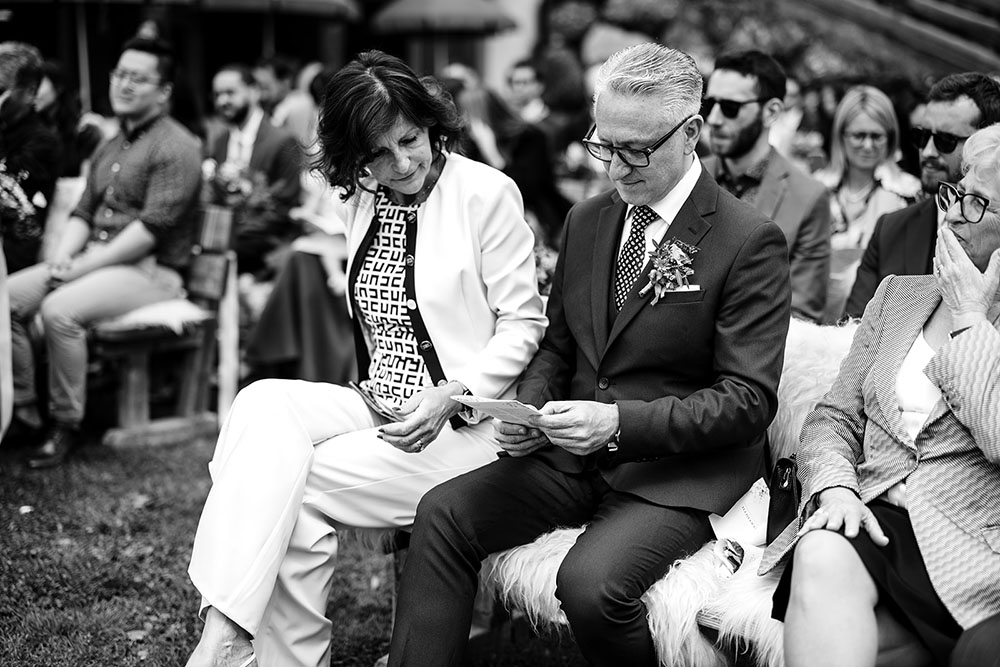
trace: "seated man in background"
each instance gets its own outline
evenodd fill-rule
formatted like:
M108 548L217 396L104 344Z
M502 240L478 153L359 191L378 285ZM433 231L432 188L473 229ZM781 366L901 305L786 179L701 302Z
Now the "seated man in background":
M912 129L911 138L919 150L922 188L927 197L905 208L882 216L877 222L862 259L843 313L845 317L860 318L882 279L889 275L917 275L930 273L937 232L945 217L934 205L940 182L956 183L961 177L961 156L965 140L977 130L1000 122L1000 84L987 75L976 72L950 74L937 82L929 91L927 103L919 124Z
M76 443L85 408L87 365L87 328L96 321L117 316L138 307L176 297L183 293L183 271L189 258L200 188L200 144L194 136L166 114L172 91L173 59L171 48L162 41L135 38L126 43L110 79L110 102L122 130L95 152L86 187L49 260L12 275L9 280L12 324L16 418L31 429L43 426L36 404L35 361L29 328L36 314L41 313L48 356L49 416L51 423L26 462L34 468L60 464Z
M249 67L235 64L223 67L213 78L214 107L226 124L226 130L218 135L209 149L210 197L212 201L234 207L235 230L234 243L239 274L270 275L269 255L298 235L299 227L289 217L290 209L299 204L301 194L302 152L295 137L289 132L269 124L259 103L260 91Z
M707 82L707 89L701 113L709 129L709 143L713 156L704 161L707 170L723 188L774 221L785 233L789 252L793 315L816 322L822 319L826 301L830 256L830 214L829 197L825 187L793 164L769 144L769 130L782 114L787 76L772 56L753 50L720 56Z

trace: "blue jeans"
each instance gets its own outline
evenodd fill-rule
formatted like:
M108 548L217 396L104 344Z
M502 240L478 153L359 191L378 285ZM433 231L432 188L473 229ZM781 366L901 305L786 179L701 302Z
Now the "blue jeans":
M49 415L55 422L75 428L83 419L86 395L87 356L87 329L97 321L121 315L138 307L174 298L183 294L183 282L177 271L156 265L151 256L136 264L108 266L94 271L68 283L51 284L48 265L38 264L11 275L9 281L15 405L36 403L35 362L30 332L33 319L40 312L44 328L44 338L49 360Z

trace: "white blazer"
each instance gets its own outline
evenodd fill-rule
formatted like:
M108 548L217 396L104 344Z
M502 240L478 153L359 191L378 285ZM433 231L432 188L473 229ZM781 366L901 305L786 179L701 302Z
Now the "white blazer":
M535 236L525 221L521 195L514 182L500 171L456 154L449 154L439 179L426 201L418 207L414 276L418 307L447 378L464 383L477 397L513 397L515 382L535 352L547 324L537 286L533 249ZM374 216L374 195L360 188L342 207L341 216L345 223L348 246L348 276L354 263L364 259L356 256ZM372 190L377 186L373 181L363 185Z

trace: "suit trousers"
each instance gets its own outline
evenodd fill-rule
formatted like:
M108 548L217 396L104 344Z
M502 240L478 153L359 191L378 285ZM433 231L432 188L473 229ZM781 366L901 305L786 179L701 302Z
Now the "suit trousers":
M460 664L468 636L481 561L490 553L522 545L555 527L589 524L559 566L556 594L583 655L593 665L657 665L657 659L641 596L676 560L700 548L712 535L706 512L698 510L657 506L636 496L611 489L597 470L576 474L562 473L535 456L507 457L434 488L419 505L399 593L389 657L390 666L437 667Z
M85 409L88 350L87 345L87 330L94 322L121 315L139 307L178 297L183 293L182 279L175 270L157 265L152 256L137 263L103 267L65 284L52 285L48 265L38 264L11 275L9 280L15 404L22 405L36 402L35 354L30 334L31 323L37 313L41 313L49 365L49 412L52 419L64 425L77 426L82 421Z
M213 606L252 635L260 667L295 665L330 665L330 621L325 617L337 549L336 527L393 528L412 525L418 500L430 487L496 459L497 447L490 422L454 430L447 423L439 436L420 453L404 453L376 437L381 420L372 414L355 391L342 386L296 380L267 379L253 383L239 393L225 421L209 468L213 485L207 498L194 543L188 575L202 596L201 613Z

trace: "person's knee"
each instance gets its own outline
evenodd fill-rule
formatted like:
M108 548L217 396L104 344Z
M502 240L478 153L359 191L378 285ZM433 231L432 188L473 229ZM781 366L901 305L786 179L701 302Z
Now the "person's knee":
M233 405L232 409L248 415L257 414L262 415L272 415L274 409L288 395L283 389L283 385L288 384L288 380L268 378L254 381L239 391Z
M845 585L851 588L870 580L859 558L850 543L841 534L825 530L816 530L808 533L801 538L795 548L791 596L801 599L808 598L827 590L844 590Z
M431 531L438 533L447 531L460 523L460 509L467 501L454 489L452 484L447 481L432 488L424 494L418 503L416 511L416 519L414 525L414 530Z
M572 549L564 559L557 573L555 594L572 627L576 629L585 628L594 628L606 624L616 618L627 615L637 602L637 596L629 593L611 573L601 573L592 563L588 564L581 559L572 558Z
M76 329L82 330L82 327L77 323L69 312L57 300L47 297L40 303L39 312L44 328L45 332L54 331L66 332Z

